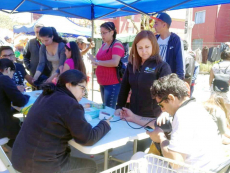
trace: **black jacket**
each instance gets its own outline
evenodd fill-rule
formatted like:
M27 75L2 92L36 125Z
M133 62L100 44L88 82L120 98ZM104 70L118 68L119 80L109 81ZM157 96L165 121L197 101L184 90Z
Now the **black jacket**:
M21 107L25 105L28 101L29 100L29 96L25 95L22 94L17 88L15 84L11 78L7 76L0 73L0 138L7 137L11 139L15 139L20 129L19 123L20 123L19 119L14 117L11 111L11 103L15 106Z
M20 172L33 173L50 173L59 171L63 165L68 161L70 149L67 142L73 138L78 143L87 146L93 145L98 141L111 129L107 122L103 121L93 128L86 120L84 116L84 109L73 96L71 92L64 88L58 88L52 95L40 95L30 110L23 124L20 132L15 141L12 153L12 163L14 168Z
M156 60L152 57L145 61L145 62L139 71L138 69L134 74L133 71L133 65L129 63L126 70L123 80L122 80L120 92L118 98L117 109L120 108L124 107L126 103L128 94L131 88L132 92L130 102L130 107L131 111L136 114L145 117L157 117L161 113L161 109L160 108L157 104L156 100L151 97L150 89L153 83L153 81L163 76L170 74L171 72L169 65L165 62L162 61L162 62L157 65Z

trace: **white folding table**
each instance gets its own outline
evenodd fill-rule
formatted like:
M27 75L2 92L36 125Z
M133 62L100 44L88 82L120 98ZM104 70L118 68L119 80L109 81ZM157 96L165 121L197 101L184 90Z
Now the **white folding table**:
M134 152L135 153L137 149L137 140L140 140L145 139L149 137L144 129L132 129L125 121L121 120L122 121L113 122L111 121L115 121L119 119L119 117L115 116L114 117L110 122L111 128L111 130L100 140L95 144L92 146L84 146L77 143L73 140L73 139L69 141L69 144L75 148L86 154L98 154L104 152L104 169L105 171L108 167L108 158L109 160L108 150L114 148L118 148L118 147L126 145L128 141L134 141L133 153ZM24 106L28 106L35 102L37 98L42 91L41 90L39 91L35 91L24 93L31 96L29 102ZM95 118L90 121L88 121L93 127L97 125L100 121L99 118ZM109 113L113 115L115 110L109 107L106 107L104 111ZM91 101L90 101L85 98L83 98L80 102L80 104L91 103L93 102ZM129 122L129 124L133 127L140 127L140 126L134 123Z

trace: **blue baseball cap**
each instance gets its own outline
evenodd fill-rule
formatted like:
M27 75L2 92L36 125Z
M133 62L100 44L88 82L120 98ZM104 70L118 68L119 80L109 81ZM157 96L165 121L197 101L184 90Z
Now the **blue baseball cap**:
M159 14L155 17L151 17L157 20L160 20L166 23L170 26L172 22L172 20L170 16L166 13L157 13Z

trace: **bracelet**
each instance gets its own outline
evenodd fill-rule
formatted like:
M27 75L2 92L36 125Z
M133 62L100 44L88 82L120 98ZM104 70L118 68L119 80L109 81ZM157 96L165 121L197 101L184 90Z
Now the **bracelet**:
M96 62L96 65L100 65L98 64L99 62L99 60L94 61Z

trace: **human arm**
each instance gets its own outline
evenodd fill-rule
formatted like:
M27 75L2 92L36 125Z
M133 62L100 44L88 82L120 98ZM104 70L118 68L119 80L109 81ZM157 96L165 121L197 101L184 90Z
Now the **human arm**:
M54 78L57 77L58 77L59 74L56 72L50 76L45 82L46 83L51 83Z
M95 47L94 43L95 42L91 41L87 48L83 50L81 50L81 54L82 56L86 54L90 49Z
M199 65L197 65L196 67L195 65L194 72L192 79L192 83L195 83L195 79L196 80L199 73ZM196 62L195 61L195 63L196 63Z
M214 77L213 69L210 70L209 84L211 87Z
M110 126L109 125L106 121L101 121L94 127L91 126L86 120L84 116L84 110L82 106L80 105L73 105L72 108L72 110L70 110L70 114L64 116L64 120L66 125L70 132L74 140L78 143L85 146L90 146L96 143L97 142L111 130Z
M30 58L31 54L29 48L30 42L27 42L25 49L23 51L23 61L25 65L27 70L30 70L30 63L31 59L30 61L31 57Z
M61 73L62 73L70 69L70 66L66 63L65 62L64 67Z
M33 85L33 77L27 74L26 73L25 78L30 85Z
M160 77L166 76L172 73L171 70L170 66L165 62L163 62L162 66L160 66L158 74L160 75L157 75L157 78L162 78Z
M64 43L59 43L58 49L59 48L60 48L59 59L59 66L57 70L56 71L57 75L60 74L60 67L63 67L66 59L65 51L65 47Z
M176 74L177 74L179 78L183 80L185 78L184 63L183 51L185 51L182 48L182 46L180 38L178 38L175 45L174 50L176 52L174 52L176 56Z
M29 100L30 96L26 95L23 95L17 88L14 82L7 76L5 77L4 77L2 82L4 90L6 94L6 95L11 102L12 102L14 106L22 107L27 104L27 103Z
M93 62L91 63L97 66L112 67L117 67L122 56L123 58L124 54L124 49L121 43L117 42L115 43L114 44L112 48L112 59L110 60L101 61L99 60L95 61L97 60L90 54L87 55L89 55L89 59Z
M45 45L43 45L40 47L39 54L39 61L36 72L33 79L33 82L37 80L43 71L45 67L47 60L46 53L46 49Z
M219 107L217 107L215 111L215 117L217 118L217 122L218 130L219 130L221 134L226 134L227 132L227 136L230 137L229 130L227 127L227 121L225 112ZM214 108L215 110L215 107Z
M166 137L162 129L158 128L154 128L156 129L152 132L148 132L148 131L146 132L150 137L153 141L153 142L160 143L162 153L164 157L177 161L181 162L185 162L184 161L186 157L186 154L185 154L168 149L169 144L169 140ZM170 163L170 164L174 169L178 169L179 167L180 166L176 165Z
M149 126L153 128L153 129L155 128L154 124L155 122L155 118L145 117L140 116L135 114L129 109L123 107L121 112L120 117L122 119L126 119L127 121L135 123L141 126Z
M123 78L121 84L120 92L119 93L117 103L116 109L118 110L119 109L121 110L122 107L124 107L127 101L128 95L130 91L131 87L129 81L129 69L131 66L132 65L128 64ZM116 112L118 113L117 110Z

